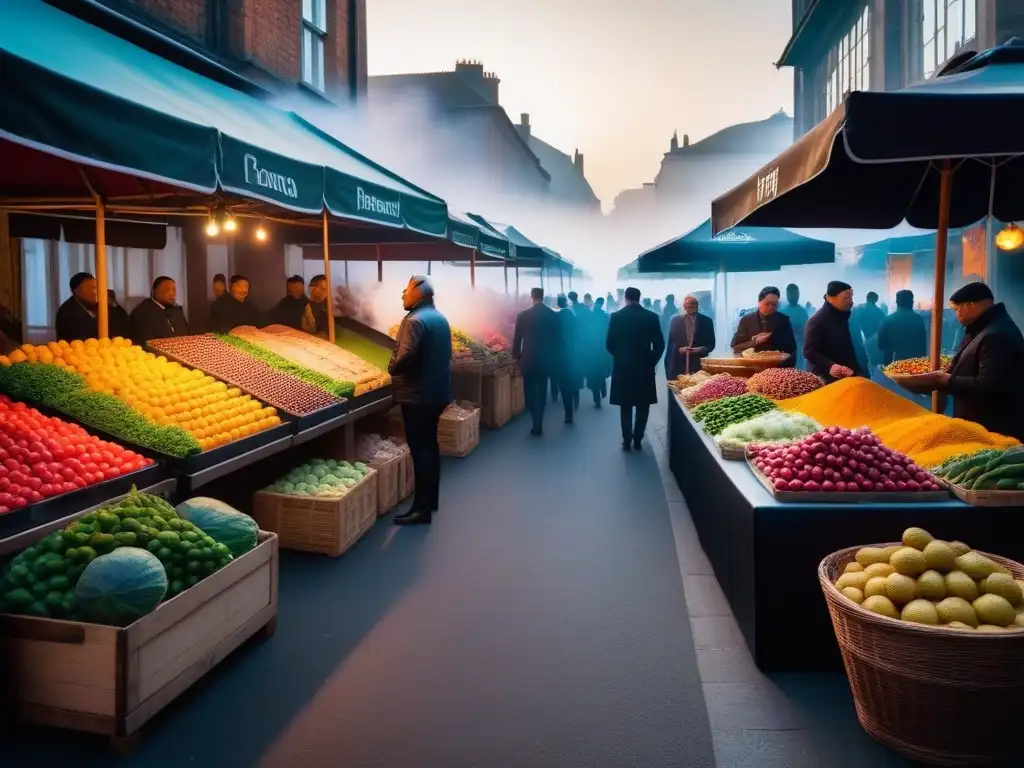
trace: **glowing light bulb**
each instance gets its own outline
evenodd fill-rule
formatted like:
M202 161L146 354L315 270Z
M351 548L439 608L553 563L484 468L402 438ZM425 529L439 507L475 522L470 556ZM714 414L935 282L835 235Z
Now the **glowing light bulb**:
M237 229L237 224L236 220L233 216L229 215L225 218L223 227L225 232L234 233Z
M1014 251L1024 246L1024 230L1014 223L1009 223L996 236L995 241L997 248L1004 251Z
M220 234L220 229L219 225L215 221L211 219L208 223L206 227L206 234L210 237L215 237Z
M261 225L255 230L255 237L259 242L264 242L268 239L268 234L264 227Z

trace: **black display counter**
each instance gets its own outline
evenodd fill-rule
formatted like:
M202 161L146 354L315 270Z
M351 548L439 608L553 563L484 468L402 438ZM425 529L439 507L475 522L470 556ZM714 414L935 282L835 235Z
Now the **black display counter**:
M898 541L906 527L921 526L940 539L964 541L975 548L1024 562L1024 508L973 508L951 497L949 502L853 504L779 503L754 476L744 461L723 461L712 439L705 435L670 391L668 401L669 466L687 503L702 546L733 611L757 666L763 671L838 671L843 667L825 602L817 578L817 566L826 555L846 547Z

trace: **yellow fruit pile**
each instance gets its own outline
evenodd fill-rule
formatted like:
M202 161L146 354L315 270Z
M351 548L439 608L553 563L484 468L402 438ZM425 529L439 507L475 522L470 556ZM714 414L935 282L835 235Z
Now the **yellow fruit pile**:
M856 552L855 561L848 564L834 585L846 598L877 614L908 622L962 630L998 632L1024 629L1024 580L1015 580L1009 570L960 542L946 542L934 539L927 531L914 527L903 532L902 544L884 548L866 547Z
M0 366L27 361L50 364L75 371L83 377L90 389L115 396L160 426L180 426L197 440L201 449L206 450L252 435L281 423L276 410L205 374L148 352L125 339L119 337L112 339L90 339L85 341L51 342L44 346L24 345L6 357L0 357Z

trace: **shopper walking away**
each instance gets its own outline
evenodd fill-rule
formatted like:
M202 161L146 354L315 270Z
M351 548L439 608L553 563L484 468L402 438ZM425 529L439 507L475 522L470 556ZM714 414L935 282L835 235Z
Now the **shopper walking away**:
M699 304L695 296L687 296L683 303L684 314L672 317L667 341L665 358L667 379L672 380L681 375L691 375L701 369L701 360L709 355L716 345L716 341L713 319L698 312Z
M595 302L591 315L589 328L585 338L585 358L584 372L587 388L591 391L595 408L601 408L603 398L607 397L607 378L611 375L612 361L605 345L609 324L609 316L604 310L605 299L599 297Z
M532 417L531 434L542 435L543 419L547 395L548 379L555 380L555 360L559 346L559 323L557 313L544 304L544 292L542 288L535 288L530 291L533 306L519 313L516 319L512 350L513 359L518 362L523 376L524 392L527 407Z
M573 312L565 295L559 294L557 299L560 340L561 344L558 358L558 377L559 387L565 412L565 424L573 424L573 415L579 404L579 393L582 383L579 354L579 330L584 321Z
M451 332L448 320L434 307L434 290L427 276L413 275L402 294L403 307L407 312L398 330L395 348L387 369L392 378L392 394L394 402L400 406L406 437L413 463L415 488L413 504L408 512L395 518L395 525L429 524L439 506L440 452L438 441L438 422L451 399Z
M850 321L854 293L852 287L841 281L828 282L824 305L809 319L805 331L804 354L808 364L808 370L823 378L828 383L852 376L863 376L867 373L861 366L851 332Z
M660 328L660 317L640 306L641 293L637 288L629 287L624 294L625 305L611 317L605 346L613 358L613 366L610 403L621 407L622 450L629 451L631 447L640 451L651 405L657 402L656 367L664 352L665 343Z
M924 320L914 309L914 293L910 290L904 289L896 293L896 312L885 317L879 329L877 336L882 365L887 365L895 361L917 357L924 357L928 354L926 325Z
M805 368L805 360L803 356L803 349L805 330L809 315L807 309L799 303L800 295L799 287L792 283L786 286L786 301L779 304L778 311L789 318L796 344L795 359L795 366L801 368Z
M853 310L851 322L862 335L864 347L864 354L870 370L881 364L881 355L878 343L878 334L882 324L886 317L885 313L878 305L879 298L877 292L871 291L866 294L866 302Z
M675 303L675 294L670 294L666 296L666 302L661 314L661 327L663 335L667 340L669 333L669 327L674 316L678 315L679 309Z

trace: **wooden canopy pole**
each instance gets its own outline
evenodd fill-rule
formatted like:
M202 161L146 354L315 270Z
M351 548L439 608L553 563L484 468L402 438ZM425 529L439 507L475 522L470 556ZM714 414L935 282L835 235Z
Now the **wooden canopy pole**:
M427 264L427 275L431 277L432 271L432 261L428 261Z
M517 300L520 295L519 274L518 263L515 266L515 293Z
M504 289L506 296L509 292L509 281L508 276L507 261L503 263Z
M476 249L471 250L470 267L471 288L475 290L476 282Z
M941 366L943 311L945 300L945 278L952 186L952 175L951 160L943 160L940 170L940 185L934 285L930 348L931 366L932 370L939 370ZM935 390L932 394L932 410L937 413L941 412L943 393Z
M322 212L322 236L324 268L324 273L327 284L327 295L326 299L327 307L327 322L328 338L330 342L334 343L336 339L335 326L335 318L333 308L333 291L329 250L329 229L328 216L326 210ZM347 283L347 261L346 263L346 285Z
M95 265L97 285L97 314L98 338L109 338L108 274L108 267L105 232L105 203L100 196L96 194L96 222Z
M564 292L564 272L563 272L560 267L559 271L560 285L560 292Z
M383 265L381 253L381 248L379 243L375 247L377 263L377 271L378 283L383 283Z
M346 287L349 285L349 273L348 262L347 259L344 263L344 279Z

